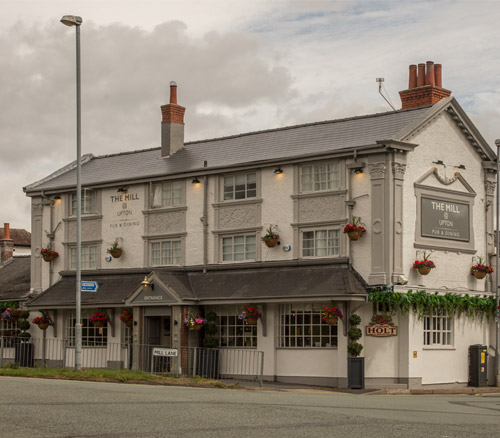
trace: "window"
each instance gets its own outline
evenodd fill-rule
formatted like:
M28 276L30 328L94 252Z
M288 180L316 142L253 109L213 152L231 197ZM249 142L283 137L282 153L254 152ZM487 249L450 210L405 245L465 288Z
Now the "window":
M301 167L301 192L337 189L340 183L339 168L339 163L321 163L323 164L310 165Z
M102 327L96 327L88 320L94 312L94 310L82 310L81 314L82 322L82 347L99 347L107 345L107 323ZM69 343L69 346L75 346L75 326L76 320L75 313L72 311L69 316L66 329L67 339Z
M97 194L96 190L83 189L82 193L81 202L81 210L82 214L92 214L97 213ZM71 215L77 215L77 194L73 193L71 197Z
M152 204L152 208L165 207L169 207L181 205L183 201L183 181L168 181L163 183L153 184L152 189L153 193Z
M319 257L338 256L340 253L340 232L337 228L336 230L331 229L327 230L303 231L302 236L302 257Z
M224 177L224 191L223 200L235 200L256 197L256 172L251 173L234 175Z
M181 240L167 240L165 241L155 242L151 243L151 264L159 266L162 265L177 265L181 264Z
M426 316L424 319L424 345L429 346L437 345L444 346L452 346L452 319L446 314L435 314L431 316Z
M255 348L257 345L257 325L246 325L243 320L238 319L238 316L241 312L242 308L239 306L222 306L208 309L215 312L218 316L218 320L216 323L218 330L219 343L220 347L242 347Z
M80 264L81 269L97 269L97 245L82 245L81 250L81 259ZM71 247L70 252L70 264L72 270L76 269L76 247Z
M233 261L256 260L256 235L241 235L239 236L222 237L222 261Z
M279 347L302 348L328 348L337 347L338 343L338 329L337 325L329 325L321 320L322 303L313 303L309 304L288 304L280 306L280 324Z
M3 323L0 323L0 337L3 338L3 346L7 348L13 347L19 342L18 337L20 330L18 326L18 321L10 321L4 318Z

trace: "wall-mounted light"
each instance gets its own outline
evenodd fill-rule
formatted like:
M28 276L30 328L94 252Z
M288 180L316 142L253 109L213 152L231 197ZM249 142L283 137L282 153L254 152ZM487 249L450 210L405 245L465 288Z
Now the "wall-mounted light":
M117 189L117 192L121 193L125 193L128 192L128 187L121 187Z
M61 200L61 197L59 195L55 195L57 196L54 196L54 200Z
M461 164L457 166L454 166L455 168L463 170L467 170L466 169L465 165Z
M146 275L144 279L141 283L143 290L145 290L149 287L152 289L150 290L154 290L154 284L148 281L148 279Z
M198 178L196 177L194 177L192 181L192 184L200 184L200 182Z
M278 175L283 173L283 171L280 167L276 167L278 168L275 168L274 173Z
M442 160L438 160L436 161L431 162L434 164L441 165L445 166L443 165L445 165L443 161Z
M358 168L354 168L353 171L356 174L362 174L363 172L363 168L361 167L356 167Z
M351 170L354 174L363 174L364 170L365 166L366 168L366 163L364 162L359 161L355 161L351 163L349 163L347 164L347 168Z

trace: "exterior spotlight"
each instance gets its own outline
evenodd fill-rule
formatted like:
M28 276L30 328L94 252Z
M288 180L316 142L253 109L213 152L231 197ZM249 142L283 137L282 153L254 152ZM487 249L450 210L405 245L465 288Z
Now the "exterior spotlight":
M143 290L145 290L149 287L152 289L150 290L154 290L154 284L148 281L148 279L146 275L144 279L141 283Z
M354 174L363 174L364 172L364 168L366 167L366 163L365 162L355 161L347 164L347 168L351 170Z
M363 174L363 168L361 167L356 167L358 168L354 168L353 171L356 174Z
M442 160L438 160L436 161L431 162L434 164L441 165L445 166L443 165L445 165L443 161Z
M61 200L61 197L58 195L57 194L54 198L54 200Z
M117 192L124 193L128 192L128 187L121 187L117 189Z
M194 177L192 181L192 184L200 184L200 182L198 178L196 177Z
M274 173L278 175L283 173L283 170L279 167L277 167L274 171Z

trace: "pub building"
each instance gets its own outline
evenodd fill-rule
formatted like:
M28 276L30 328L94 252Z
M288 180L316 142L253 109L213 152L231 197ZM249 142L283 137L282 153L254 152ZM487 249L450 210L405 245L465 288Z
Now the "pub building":
M471 275L471 268L482 256L487 265L494 250L493 230L496 156L449 90L442 88L441 65L430 62L409 67L409 88L401 92L401 110L274 129L184 143L184 108L177 103L177 84L170 83L170 103L161 107L161 147L106 155L82 156L82 281L97 283L97 292L82 292L82 313L84 360L92 352L102 359L102 367L147 369L149 357L140 346L165 346L182 352L181 371L186 373L187 355L202 343L205 330L189 330L184 321L191 315L203 317L215 311L217 349L223 351L234 349L263 352L263 377L269 381L348 387L349 315L359 314L365 386L375 388L411 388L439 384L465 385L468 381L468 347L475 344L493 345L494 320L438 313L424 316L411 312L388 315L386 308L368 301L370 291L423 292L430 294L479 297L492 296L491 274L480 280ZM43 336L66 341L64 365L73 366L75 310L76 226L76 171L73 163L24 188L32 203L31 312L46 312L56 323ZM323 306L339 308L344 317L330 326L322 317ZM256 325L237 317L251 304L261 313ZM88 319L98 309L111 317L104 327L94 328ZM426 276L412 266L427 257L435 266ZM47 263L39 252L48 245L60 255ZM119 320L124 308L134 311L131 329ZM348 224L365 228L356 241L344 229ZM495 351L487 347L491 385ZM264 238L268 231L278 237L270 248ZM114 242L122 255L113 258L108 252ZM63 361L54 358L48 364L59 367ZM31 335L42 337L42 331L34 328Z

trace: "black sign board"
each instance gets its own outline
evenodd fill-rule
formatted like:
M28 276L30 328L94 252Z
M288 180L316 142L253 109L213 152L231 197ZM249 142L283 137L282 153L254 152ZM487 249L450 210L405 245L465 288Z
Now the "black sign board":
M441 199L421 197L421 233L422 237L429 237L433 238L468 242L470 239L470 217L469 204L456 202L446 201Z

